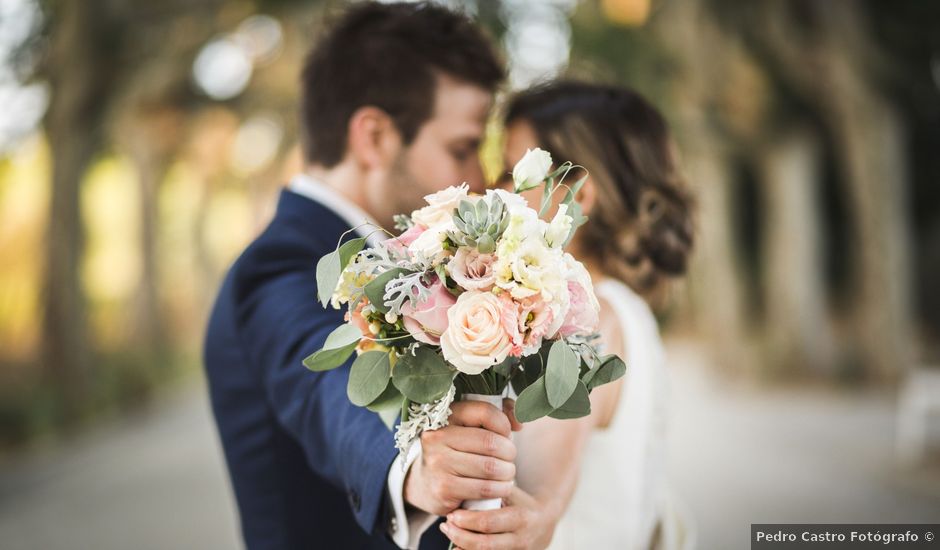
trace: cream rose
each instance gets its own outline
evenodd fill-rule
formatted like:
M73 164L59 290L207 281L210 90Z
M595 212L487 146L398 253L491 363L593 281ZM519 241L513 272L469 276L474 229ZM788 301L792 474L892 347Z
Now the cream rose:
M501 307L500 300L490 292L469 291L462 294L454 305L447 310L448 326L439 339L444 358L459 371L471 375L479 374L488 368L498 364L505 360L513 347L510 338L501 322Z
M453 212L458 206L460 201L468 198L468 185L465 183L461 185L449 187L438 192L424 197L428 205L413 212L412 217L413 222L428 227L444 224L452 220Z

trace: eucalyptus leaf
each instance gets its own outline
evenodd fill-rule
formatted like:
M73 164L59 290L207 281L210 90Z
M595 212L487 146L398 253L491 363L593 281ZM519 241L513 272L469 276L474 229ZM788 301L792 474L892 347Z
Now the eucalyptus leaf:
M320 258L317 264L316 274L318 298L323 307L327 307L338 282L341 273L339 257L339 251L335 250Z
M364 248L366 241L366 237L359 237L348 240L339 247L339 266L341 271L346 268L350 260Z
M371 411L379 415L385 425L391 430L394 428L396 420L398 419L403 399L402 395L392 383L389 382L383 393L376 399L366 407Z
M382 394L365 407L374 412L379 412L386 409L393 409L397 417L399 413L403 397L397 388L392 383L388 383Z
M364 248L366 239L361 237L347 240L336 250L325 255L318 261L316 272L317 288L318 299L324 307L328 305L342 273L351 258Z
M358 406L367 406L382 395L388 385L391 368L388 353L381 351L369 351L360 354L352 365L347 387L347 394L351 402Z
M592 390L596 387L616 380L623 376L626 370L626 366L622 359L615 355L606 355L601 358L598 366L594 369L585 375L585 382L588 390Z
M393 383L404 396L413 401L421 403L428 403L440 398L449 390L454 378L456 371L447 365L441 356L427 347L416 347L413 355L407 352L398 359L393 374Z
M341 366L353 352L363 335L358 327L347 323L339 326L327 337L322 348L304 359L303 364L312 371L326 371Z
M546 341L537 353L523 357L518 368L511 379L511 382L516 395L520 395L527 387L543 375L543 371L548 352L550 348L550 342Z
M545 377L545 385L549 403L555 408L561 407L569 398L577 385L580 367L580 359L564 340L557 340L552 346L548 356Z
M560 407L549 413L550 417L558 419L569 419L587 416L591 411L591 406L588 389L582 382L578 381L575 390L566 402Z
M518 397L515 404L515 414L517 419L521 422L529 422L545 416L552 412L553 408L548 401L545 384L545 377L540 377L530 384Z
M410 273L406 269L400 268L394 268L379 275L365 286L363 291L374 308L381 313L385 313L390 309L384 304L385 298L386 286L392 280L406 273Z

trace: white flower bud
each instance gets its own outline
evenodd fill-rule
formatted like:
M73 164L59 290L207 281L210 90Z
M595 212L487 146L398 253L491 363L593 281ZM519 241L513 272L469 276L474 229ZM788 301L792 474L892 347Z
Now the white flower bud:
M536 187L544 181L550 171L552 162L551 155L547 152L539 148L529 149L526 153L515 166L513 170L512 175L517 193Z

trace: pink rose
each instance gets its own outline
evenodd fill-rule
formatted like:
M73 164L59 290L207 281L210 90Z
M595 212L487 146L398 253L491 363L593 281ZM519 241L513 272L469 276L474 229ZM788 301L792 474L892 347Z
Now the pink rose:
M569 307L563 323L558 332L561 336L569 336L575 334L589 334L596 331L599 323L599 313L596 300L578 281L568 280Z
M521 300L515 300L507 293L502 293L500 297L501 313L501 323L504 329L510 336L512 344L510 355L517 356L530 355L538 351L544 338L548 336L554 317L552 309L538 294Z
M482 254L474 248L460 247L454 256L448 264L448 268L450 275L458 285L467 290L490 290L495 282L495 273L492 266L495 261L495 254Z
M456 299L447 289L442 281L438 280L430 289L430 295L423 301L414 306L408 301L404 302L401 308L404 326L415 339L424 343L435 345L440 344L440 336L448 326L447 311L455 304Z
M398 236L387 240L385 244L387 248L403 256L406 254L407 247L413 242L424 232L426 228L420 225L416 224Z

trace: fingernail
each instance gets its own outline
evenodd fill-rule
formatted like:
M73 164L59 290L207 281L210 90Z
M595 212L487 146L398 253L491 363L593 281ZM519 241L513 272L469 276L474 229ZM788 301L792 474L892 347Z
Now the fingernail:
M448 528L447 523L441 523L440 526L441 531L445 533L445 534L448 533Z

